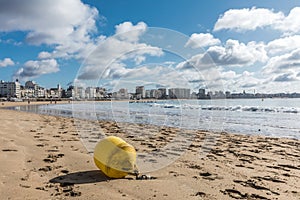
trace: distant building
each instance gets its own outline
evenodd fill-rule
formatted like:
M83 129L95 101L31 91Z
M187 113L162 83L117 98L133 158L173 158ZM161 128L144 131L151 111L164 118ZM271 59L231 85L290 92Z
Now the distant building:
M10 97L17 98L21 98L20 85L20 84L17 79L15 82L8 82L0 81L0 96L3 97L12 98Z
M199 89L198 98L200 99L204 99L206 97L205 93L205 89Z
M231 92L230 91L226 91L225 94L226 98L231 98Z
M140 99L145 98L146 94L145 95L145 90L144 86L137 86L136 89L136 94L137 98L142 98Z
M85 91L85 97L88 99L92 99L96 98L96 88L92 87L87 87Z
M112 98L117 99L129 99L129 97L128 90L124 88L120 88L118 92L113 92L112 94Z
M49 98L61 98L62 96L62 89L59 83L56 88L50 88L47 92L48 99Z
M225 98L225 95L223 91L215 91L215 93L213 97L214 98L218 99L222 99Z
M197 93L195 92L193 92L190 96L191 99L197 99L198 97Z
M169 97L172 99L186 99L190 98L191 92L190 94L190 89L184 88L173 88L169 89Z
M145 98L151 98L151 90L146 90L145 93Z
M150 92L150 98L158 99L159 97L159 95L160 91L155 89L151 89Z
M71 98L75 97L75 93L74 86L70 85L67 89L66 92L66 96L67 98Z
M21 97L34 98L42 98L46 96L46 90L42 87L39 86L36 82L32 81L28 81L25 83L25 87L23 88L21 93L22 93Z
M119 95L119 98L122 99L129 99L128 90L124 88L119 89L119 93L118 91Z
M167 89L165 88L160 88L156 91L158 91L157 96L158 99L163 99L167 98Z
M74 87L75 91L75 99L85 99L86 98L85 93L85 89L82 87L76 87L78 86Z
M100 87L96 87L96 92L97 98L102 99L107 97L107 93L106 88Z

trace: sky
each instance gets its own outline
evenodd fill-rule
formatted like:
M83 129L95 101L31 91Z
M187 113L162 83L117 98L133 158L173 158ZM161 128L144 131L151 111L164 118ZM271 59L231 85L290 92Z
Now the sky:
M278 1L260 0L247 1L233 0L220 1L216 0L207 1L191 0L187 1L177 0L170 1L164 0L143 1L139 0L29 0L0 0L0 80L11 81L17 79L23 84L29 80L35 81L43 87L49 88L61 84L64 89L69 85L100 86L116 91L121 88L127 88L132 92L137 85L143 85L149 89L164 87L187 87L195 91L201 88L213 91L247 92L251 93L300 92L300 2L296 1L276 0Z

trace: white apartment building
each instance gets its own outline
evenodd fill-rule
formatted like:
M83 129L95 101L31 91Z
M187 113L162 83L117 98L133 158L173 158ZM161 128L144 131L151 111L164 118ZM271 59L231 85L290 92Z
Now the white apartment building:
M23 90L22 91L22 95L21 95L22 97L35 98L41 98L46 96L46 90L42 87L41 87L36 83L33 81L27 81L25 84L25 86Z
M97 97L96 94L96 88L92 87L87 87L85 93L86 93L85 97L88 99L93 99Z
M0 81L0 95L1 97L5 97L9 98L12 97L17 98L21 98L20 85L20 84L17 79L15 82L8 82Z

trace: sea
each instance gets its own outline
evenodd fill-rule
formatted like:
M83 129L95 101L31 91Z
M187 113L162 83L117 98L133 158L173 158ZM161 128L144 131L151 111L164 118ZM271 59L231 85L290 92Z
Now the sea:
M275 137L280 137L300 139L300 99L294 98L269 98L265 99L225 99L203 100L152 100L138 101L87 101L64 104L33 105L25 106L18 106L11 109L42 114L69 117L92 120L106 120L118 122L125 122L143 124L150 124L162 126L178 127L185 129L195 129L219 132L226 132L253 135L259 135Z

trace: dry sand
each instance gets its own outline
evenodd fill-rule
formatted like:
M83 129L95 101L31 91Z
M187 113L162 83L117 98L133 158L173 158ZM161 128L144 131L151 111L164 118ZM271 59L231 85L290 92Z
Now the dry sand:
M0 199L111 199L283 199L300 199L300 140L283 139L220 133L210 133L203 131L184 131L184 134L192 135L186 140L192 142L189 146L183 149L184 153L174 162L170 165L154 171L148 174L157 179L149 180L135 180L135 177L129 176L124 179L116 179L112 180L104 176L94 165L92 156L88 152L92 150L101 135L114 135L119 136L136 147L139 154L138 159L144 159L146 165L154 164L163 153L159 150L172 141L180 131L179 129L131 124L117 124L113 122L99 122L79 121L74 119L34 114L0 109L0 177ZM152 156L152 158L143 158L143 154ZM170 151L166 156L175 155Z

